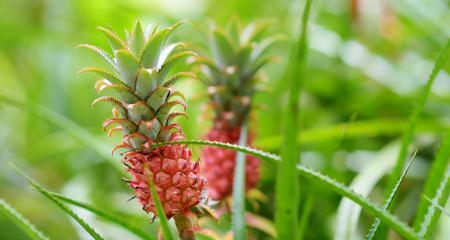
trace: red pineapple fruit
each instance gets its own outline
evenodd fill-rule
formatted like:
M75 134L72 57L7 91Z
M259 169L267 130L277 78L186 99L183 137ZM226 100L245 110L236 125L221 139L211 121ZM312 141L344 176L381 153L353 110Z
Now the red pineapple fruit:
M208 181L208 196L212 199L221 200L228 196L230 196L232 192L232 188L236 155L234 150L212 147L209 146L202 149L203 162L202 163L202 172ZM239 142L240 128L238 127L231 127L222 121L215 121L213 128L208 133L206 136L206 140L223 142L235 144ZM252 189L257 185L259 178L259 167L260 163L259 159L251 155L246 155L246 189ZM252 137L250 136L247 143L250 147L252 144Z
M112 149L123 148L127 150L122 160L133 179L126 180L146 212L151 212L156 216L155 202L152 198L150 184L154 184L167 218L191 215L190 209L200 202L206 180L200 176L198 162L192 161L191 150L185 145L169 145L157 147L151 145L155 143L185 139L181 127L173 120L178 116L186 115L184 111L176 112L173 107L179 105L186 109L183 94L171 88L174 82L184 77L194 77L191 72L180 72L169 76L174 66L189 56L196 55L191 51L187 51L182 43L167 44L167 39L171 33L179 24L159 30L155 26L152 31L145 33L139 21L138 22L125 42L111 29L99 28L108 38L113 52L112 56L105 51L97 47L85 44L80 46L94 51L104 58L114 71L91 67L83 69L79 72L92 72L97 73L103 78L96 82L95 87L98 92L108 94L95 100L92 105L102 102L110 102L113 106L113 117L105 121L103 125L105 129L112 125L116 126L109 130L109 135L116 131L123 132L122 143Z
M214 110L214 120L213 127L206 136L206 140L238 144L240 131L243 122L247 120L251 109L252 98L261 79L258 71L273 59L273 57L266 57L265 54L270 47L280 40L280 36L273 36L265 38L263 36L269 24L265 22L253 22L241 30L237 22L233 21L226 31L213 25L209 34L209 45L212 55L211 57L203 56L196 57L196 63L201 65L199 77L208 84L211 105ZM231 195L232 190L236 153L232 150L206 146L202 151L201 171L208 181L208 196L215 200L222 200ZM246 186L247 190L255 187L259 179L259 159L253 156L246 155ZM250 132L247 145L252 145L253 132Z

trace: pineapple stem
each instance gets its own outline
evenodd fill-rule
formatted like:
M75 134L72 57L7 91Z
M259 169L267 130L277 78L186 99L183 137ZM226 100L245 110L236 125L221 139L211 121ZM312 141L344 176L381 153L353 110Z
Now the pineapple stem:
M191 212L179 214L174 215L174 217L175 223L177 227L179 235L181 240L195 240L195 235L194 233L199 230L200 230L200 227L197 221L197 219L196 215Z

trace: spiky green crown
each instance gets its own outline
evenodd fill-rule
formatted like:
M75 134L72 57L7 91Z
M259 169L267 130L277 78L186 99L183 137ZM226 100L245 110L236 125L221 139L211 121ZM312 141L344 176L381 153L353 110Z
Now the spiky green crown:
M93 45L83 44L78 46L92 50L102 57L113 68L113 72L98 67L89 67L82 69L79 73L92 72L99 74L102 78L96 82L95 87L98 93L105 95L94 100L93 106L100 102L108 102L113 104L113 117L102 123L105 129L112 125L117 126L109 130L108 135L119 129L124 132L124 141L118 147L132 148L138 151L147 152L151 151L150 143L172 140L182 137L182 133L177 124L172 122L174 118L181 115L185 115L184 111L180 112L173 112L173 106L180 105L186 110L183 93L170 89L173 83L184 77L196 77L190 72L179 72L171 75L172 68L187 57L196 53L186 50L184 44L179 42L167 44L168 37L181 23L174 24L173 26L158 30L158 26L154 27L151 32L145 33L139 20L131 33L127 35L126 40L121 39L118 34L111 29L101 27L97 28L106 35L112 49L113 55Z
M240 126L249 113L251 106L251 101L256 89L256 85L261 79L257 72L264 66L275 59L273 56L266 56L268 49L283 38L280 35L265 37L265 33L270 24L266 21L254 21L242 29L237 21L232 21L226 30L216 26L212 26L208 35L209 39L210 56L197 56L195 62L203 66L198 76L208 84L208 89L215 113L216 120L224 120L232 126Z

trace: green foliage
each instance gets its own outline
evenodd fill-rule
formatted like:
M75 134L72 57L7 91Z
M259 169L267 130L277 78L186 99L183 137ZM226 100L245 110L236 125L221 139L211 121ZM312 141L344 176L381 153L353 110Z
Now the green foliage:
M232 207L232 222L233 238L238 240L247 239L246 235L245 222L245 189L246 191L245 182L245 168L246 158L244 152L239 152L236 155L236 160L233 183L233 191L232 198L233 196ZM247 142L247 134L248 132L247 123L244 123L240 130L239 146L244 146Z
M431 203L425 198L431 197L436 200L438 205L444 205L448 200L450 192L450 184L447 176L449 171L450 151L450 132L447 131L439 151L437 154L429 173L429 177L424 185L423 196L420 201L414 225L417 232L422 232L423 236L428 236L432 233L436 223L440 215L439 211L434 211ZM426 222L427 218L429 222Z
M341 123L306 129L304 129L297 134L297 142L300 144L307 145L320 144L329 141L337 140L342 137L342 136L345 131L345 139L357 139L372 138L386 136L396 136L401 133L408 123L407 119L377 119L375 120L362 120L349 123ZM274 135L255 139L255 146L268 150L277 150L282 144L282 135ZM441 131L447 129L448 125L434 121L427 120L423 120L417 123L417 129L420 134L432 131Z
M120 165L117 163L117 159L113 158L109 153L109 147L104 144L103 142L83 128L64 116L43 106L33 103L28 103L7 95L3 93L0 93L0 99L4 100L0 102L1 103L8 103L13 106L30 113L37 117L46 121L53 125L58 127L67 133L86 147L90 148L95 152L101 157L111 163L117 168L115 169L120 169Z
M300 218L298 230L298 236L300 240L304 239L305 234L306 234L310 216L313 209L315 196L311 193L310 192L307 196L305 203L303 206L302 211Z
M7 216L21 229L31 238L35 240L48 240L49 238L47 237L31 223L30 224L29 220L22 216L23 215L19 212L4 200L5 199L0 198L0 212Z
M387 211L392 201L392 200L397 192L401 183L406 175L417 153L417 151L416 151L411 158L408 164L405 169L404 169L402 174L398 180L396 184L392 190L389 196L386 200L384 206L383 204L383 209ZM367 239L369 240L373 239L374 236L377 229L381 222L379 218L376 218L374 223L372 225L367 235Z
M101 127L101 121L111 113L109 103L122 115L130 113L135 119L142 106L125 106L139 98L146 98L149 90L144 86L166 80L162 87L184 92L189 107L187 114L177 113L166 118L189 115L189 119L177 118L188 139L201 139L209 128L215 106L205 105L212 92L224 94L223 88L204 88L201 81L211 84L202 74L195 75L178 66L167 71L174 63L199 61L198 70L212 75L223 84L227 69L231 76L240 70L231 65L245 66L247 74L257 70L249 119L249 138L257 148L282 155L288 96L292 86L284 73L289 64L290 40L275 44L284 38L269 33L289 36L298 31L300 11L306 1L244 1L188 0L147 2L143 0L127 1L42 1L4 0L0 6L0 194L19 210L48 236L55 239L76 240L84 233L78 224L39 195L29 193L5 164L8 160L24 166L52 189L71 190L70 197L87 200L101 227L117 228L117 233L104 232L112 239L126 239L126 228L108 218L108 214L137 231L146 232L154 237L159 220L151 224L143 218L137 202L124 202L131 193L120 180L124 173L119 154L112 156L110 143L120 139L119 133L106 140ZM349 1L345 4L315 2L308 29L308 65L299 65L299 71L307 72L301 80L301 122L295 131L297 146L301 146L302 165L335 179L362 196L351 196L351 192L336 194L335 182L312 176L305 179L303 170L299 170L301 190L298 230L304 239L336 239L334 229L347 223L343 221L330 221L341 214L340 202L349 203L356 212L346 209L347 216L357 212L358 218L350 224L352 231L345 240L362 238L376 217L382 221L374 239L407 238L391 232L411 231L393 217L407 221L419 236L423 234L424 239L450 239L450 233L445 225L448 221L441 208L448 205L448 142L449 116L450 92L448 88L450 67L448 62L435 69L433 84L425 82L442 46L449 39L448 8L443 0L400 0L396 1ZM250 149L239 149L262 157L258 190L262 196L255 196L253 190L246 195L246 236L250 239L274 238L273 231L249 224L248 213L273 223L276 181L276 166L281 157ZM391 211L383 219L383 207L359 207L371 198L370 204L387 199L404 168L411 148L420 150L411 170L391 203ZM127 49L146 69L139 69L134 89L126 86L115 57L121 49ZM203 237L209 239L225 238L231 235L231 213L220 216L219 224L205 216L200 218ZM19 239L26 237L20 227L12 227L12 221L0 212L0 238ZM229 68L218 67L217 63L203 58L213 40L218 61L232 63ZM400 161L388 185L384 177L397 157ZM213 26L206 40L198 30L196 23ZM403 150L391 149L387 158L384 151L403 137ZM158 91L162 97L149 103L154 108L160 107L165 91ZM98 92L107 97L97 100L94 112L89 106ZM165 28L182 18L190 19L180 28L176 25ZM132 122L110 120L108 124L121 123L134 130ZM198 147L193 147L193 158L202 161ZM80 70L81 79L74 74L86 64L99 67ZM77 211L79 206L60 198L61 202ZM80 42L92 43L77 51L73 48ZM186 49L195 49L201 56L192 56L192 52L179 53ZM236 92L247 92L242 86L234 81ZM361 177L371 173L371 179L354 184ZM164 66L160 75L154 69ZM181 110L180 106L165 106L171 108ZM170 44L182 40L186 44ZM158 23L144 28L149 22ZM174 236L174 225L169 221ZM155 134L141 127L146 133Z
M387 189L387 195L390 195L389 191L395 187L396 181L400 178L405 161L407 156L408 150L409 145L412 140L416 127L417 123L421 116L424 107L429 95L430 95L431 89L438 73L443 67L450 53L450 39L448 39L445 45L441 51L440 55L436 61L431 73L428 78L426 83L422 91L418 97L417 102L410 117L409 123L407 128L403 136L401 148L398 156L397 161L391 176L389 185Z
M100 217L118 225L144 239L156 239L155 234L150 234L137 227L131 223L126 219L124 217L113 214L97 208L88 204L84 203L78 201L61 195L53 192L47 192L54 197L62 201L75 206L80 207L89 211Z
M440 215L440 212L435 210L435 205L440 205L444 206L448 200L450 193L450 167L449 163L450 159L450 150L449 152L450 145L448 140L446 139L439 153L438 154L430 174L435 174L435 176L430 177L430 181L426 183L424 191L424 197L427 198L429 193L433 197L432 204L424 205L424 207L427 206L427 209L423 216L418 214L417 218L418 220L423 219L420 223L420 228L418 231L420 236L426 238L430 238L434 232L434 228Z
M411 228L396 217L392 215L388 212L372 203L365 198L349 189L342 184L331 178L325 175L323 175L308 168L301 166L297 167L301 174L312 179L317 182L328 185L327 187L339 194L348 198L356 203L372 215L380 218L382 222L389 226L402 236L407 239L420 239L418 236Z
M287 238L297 239L298 210L299 206L299 192L300 190L298 173L295 169L300 160L300 149L296 139L298 130L300 125L299 114L299 103L300 93L305 76L306 54L307 49L306 42L307 25L311 6L311 0L307 0L303 12L301 20L301 33L295 43L293 43L289 64L286 76L289 84L289 96L286 115L284 121L284 140L281 149L281 154L282 160L278 165L276 182L275 217L278 238L283 239L289 239Z
M297 165L296 168L300 175L307 177L313 181L324 185L329 189L343 196L348 198L360 206L372 215L378 218L393 229L398 233L407 239L419 239L418 235L408 226L397 218L385 210L377 206L364 197L353 191L341 183L327 176L301 165ZM195 140L185 140L179 141L163 142L152 144L152 146L158 146L182 144L192 144L201 145L216 146L230 149L248 154L250 154L272 163L276 163L282 161L280 157L263 151L237 145L226 143Z
M265 76L262 72L262 68L272 61L275 57L265 54L282 38L278 35L265 37L265 33L270 25L265 20L255 21L245 26L241 26L239 19L233 19L228 22L226 27L222 28L211 22L205 34L207 37L209 52L204 52L199 48L200 55L194 58L193 63L199 66L197 73L198 77L207 85L210 99L210 103L214 108L215 119L226 122L231 127L239 128L249 118L248 116L252 111L254 96L263 80Z
M54 203L62 210L77 222L78 222L81 227L83 227L86 231L93 239L98 240L102 240L103 238L87 223L81 218L70 208L57 198L53 196L50 192L44 189L39 185L37 183L18 168L13 165L12 165L18 173L20 173L35 189L41 193L47 198Z
M384 176L390 172L394 166L399 147L398 141L392 143L386 144L384 148L379 150L375 157L369 156L370 162L366 164L363 168L359 170L357 175L353 178L349 187L363 196L368 197L370 193L374 191L374 189ZM350 239L357 234L359 222L359 219L362 219L361 211L361 207L355 204L351 201L345 198L342 198L337 211L335 231L335 240L345 240Z

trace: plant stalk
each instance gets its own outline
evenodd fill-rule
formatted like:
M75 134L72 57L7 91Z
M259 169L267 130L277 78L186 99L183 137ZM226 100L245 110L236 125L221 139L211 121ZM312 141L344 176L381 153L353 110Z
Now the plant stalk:
M200 230L200 227L197 221L197 218L195 214L191 212L187 212L189 213L178 214L174 215L175 224L176 224L178 230L179 236L181 240L195 240L195 232Z

